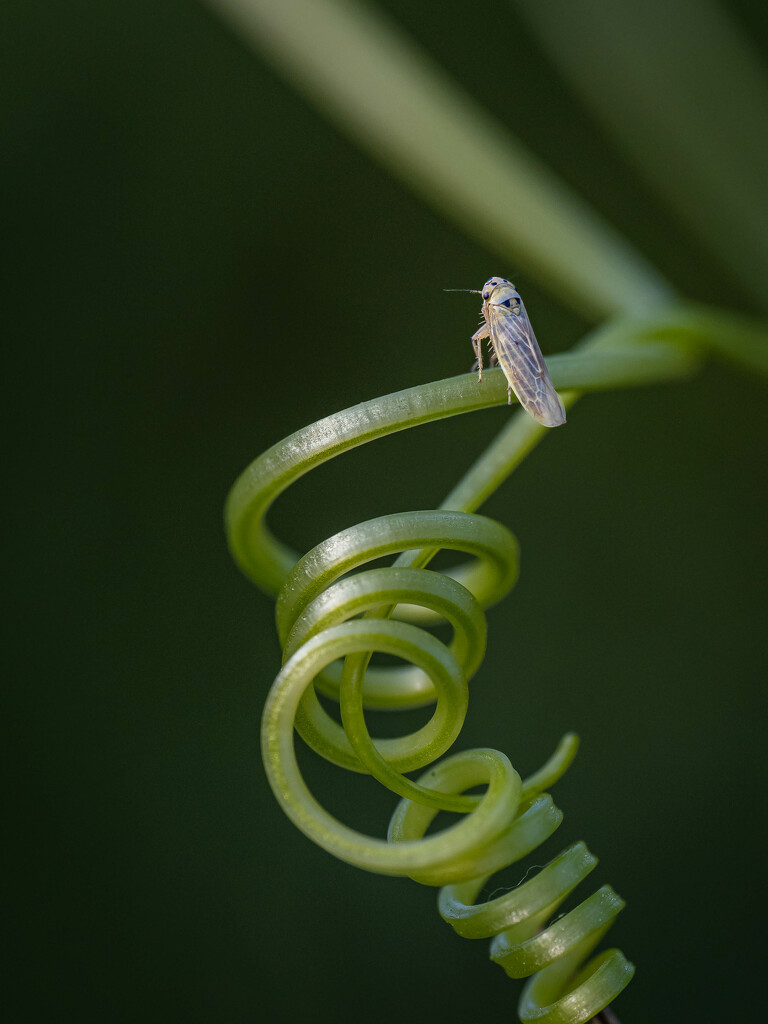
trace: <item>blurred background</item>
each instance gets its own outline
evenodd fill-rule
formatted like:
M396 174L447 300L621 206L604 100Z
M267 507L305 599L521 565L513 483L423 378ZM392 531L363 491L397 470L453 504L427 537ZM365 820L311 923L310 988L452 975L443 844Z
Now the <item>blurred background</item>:
M295 429L359 401L469 370L477 297L442 294L445 287L478 288L491 273L512 278L522 291L544 352L567 350L591 327L530 273L469 238L375 162L213 13L193 0L52 3L12 0L3 5L6 83L2 99L10 429L10 667L5 690L15 742L10 774L21 812L22 865L10 879L17 898L12 976L21 998L13 1020L477 1020L513 1020L520 988L487 960L487 943L460 941L436 914L435 892L406 880L373 876L336 861L299 834L277 808L263 775L258 740L260 709L280 662L271 602L237 573L225 546L221 511L228 488L253 457ZM554 793L566 819L538 863L580 838L601 858L592 887L609 881L629 902L610 937L639 968L616 1009L627 1022L731 1019L734 988L746 1015L762 991L764 839L757 804L766 782L762 750L766 594L765 495L768 389L757 377L713 363L690 382L587 397L483 509L518 534L523 570L516 591L489 613L489 653L472 686L469 717L457 747L499 747L524 774L538 767L567 729L582 735L582 753ZM511 6L495 12L493 44L475 4L382 0L379 7L552 170L638 248L683 295L760 315L759 299L646 181ZM502 407L402 434L355 451L303 479L274 509L274 530L301 552L348 525L386 512L435 507L510 415ZM350 824L383 836L395 799L379 787L304 756L308 782L329 808ZM764 12L748 0L727 0L729 18L764 58L768 36Z

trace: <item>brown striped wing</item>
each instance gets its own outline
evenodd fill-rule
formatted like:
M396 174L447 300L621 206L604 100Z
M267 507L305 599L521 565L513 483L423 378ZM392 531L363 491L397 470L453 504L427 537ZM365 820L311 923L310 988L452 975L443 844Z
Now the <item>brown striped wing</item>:
M543 357L522 301L518 312L489 303L489 325L492 343L501 368L522 406L537 422L549 427L559 426L565 422L565 412L562 402L553 385Z

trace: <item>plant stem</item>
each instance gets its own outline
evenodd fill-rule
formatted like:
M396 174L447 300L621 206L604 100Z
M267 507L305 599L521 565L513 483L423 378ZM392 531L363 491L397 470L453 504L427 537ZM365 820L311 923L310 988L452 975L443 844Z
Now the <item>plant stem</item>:
M336 0L207 0L248 42L268 58L327 115L430 204L508 262L521 262L582 314L596 319L621 312L646 313L674 299L674 292L644 258L517 141L510 132L446 76L433 60L372 5Z
M768 79L758 56L724 9L710 0L646 0L641 4L621 3L607 4L602 0L551 0L547 3L513 0L514 15L522 14L576 91L590 105L617 143L677 216L704 241L738 283L766 307L765 268L768 264L768 132Z

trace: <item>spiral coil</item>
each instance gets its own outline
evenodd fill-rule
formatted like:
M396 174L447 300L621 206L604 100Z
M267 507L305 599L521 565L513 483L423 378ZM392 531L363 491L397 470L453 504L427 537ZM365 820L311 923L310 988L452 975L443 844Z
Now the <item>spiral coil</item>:
M471 387L464 377L363 404L301 430L259 457L237 482L228 500L227 519L232 553L249 576L277 597L276 622L285 660L263 708L262 753L270 785L287 815L313 842L357 867L441 887L438 903L441 915L462 937L492 938L491 957L513 978L528 978L518 1009L521 1021L555 1024L586 1022L607 1005L631 979L635 968L615 949L589 957L625 903L606 885L552 922L560 905L598 863L582 842L574 843L527 881L490 902L475 903L489 876L531 853L555 831L563 817L546 790L564 773L576 752L576 736L566 735L550 761L524 782L503 753L490 749L467 750L436 762L456 740L468 705L468 683L484 657L486 630L484 609L504 597L516 583L518 543L506 527L488 518L455 508L387 515L343 530L299 558L271 535L264 519L277 494L310 468L354 446L397 429L504 400L501 380L491 389ZM368 773L401 797L384 840L363 835L337 821L313 798L298 768L294 748L294 728L317 754L350 771ZM366 726L364 708L410 708L435 702L433 717L413 733L393 739L371 739ZM505 475L545 432L526 417L511 423L488 456L498 463L499 444L506 449ZM424 568L434 553L442 548L461 552L472 559L447 575ZM427 831L440 810L463 813L459 823L427 837ZM396 668L368 666L373 652L395 655L408 664ZM341 725L322 708L317 691L339 699ZM423 627L448 621L454 633L446 645ZM396 557L390 568L365 568L384 556ZM670 351L666 374L673 374L675 354ZM427 766L416 782L405 775ZM478 493L478 470L474 467L473 490ZM467 792L484 785L481 796Z
M545 770L524 784L503 753L489 749L465 751L447 758L413 782L403 775L432 763L452 745L462 726L468 703L468 683L483 656L486 628L481 606L505 595L517 576L517 546L513 535L500 524L481 516L443 510L385 516L340 532L299 559L278 595L277 625L286 660L264 708L262 740L266 770L275 795L296 825L326 850L355 865L442 888L439 897L440 912L462 937L494 937L490 955L513 978L535 975L523 994L519 1012L523 1021L587 1021L621 990L634 972L621 953L613 949L586 966L583 977L565 996L562 989L625 904L607 885L542 932L537 931L597 862L581 842L571 846L529 881L490 903L473 904L489 876L530 853L554 832L563 816L544 789L564 771L575 752L576 738L568 736ZM316 753L349 770L369 773L402 797L390 823L388 842L372 840L338 824L313 800L299 773L291 738L294 727ZM398 566L346 574L379 557L433 546L439 536L440 546L476 556L479 563L465 574L487 573L480 600L453 578L427 569ZM433 718L417 732L397 739L373 741L365 726L364 707L409 707L436 701ZM395 605L421 620L443 619L454 627L453 641L446 646L420 626L384 618ZM434 836L424 837L438 810L466 812L463 822ZM407 658L413 667L367 669L373 651ZM340 700L342 726L324 712L312 683ZM483 797L462 795L479 784L488 786ZM341 657L345 661L342 673L328 671Z

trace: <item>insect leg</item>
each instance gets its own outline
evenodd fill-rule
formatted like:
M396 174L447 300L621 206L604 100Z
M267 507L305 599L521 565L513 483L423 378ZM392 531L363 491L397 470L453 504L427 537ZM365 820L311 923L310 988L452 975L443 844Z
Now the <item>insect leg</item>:
M482 348L481 343L482 339L490 337L490 332L488 324L484 323L481 327L472 337L473 348L477 357L476 364L478 371L478 383L482 378L483 359L482 354Z
M476 342L472 341L474 351L476 356L475 362L473 363L472 370L478 370L478 382L480 382L482 378L482 371L483 365L482 352L480 342Z
M508 405L512 405L512 390L511 385L508 384L508 389L507 387L508 395Z

